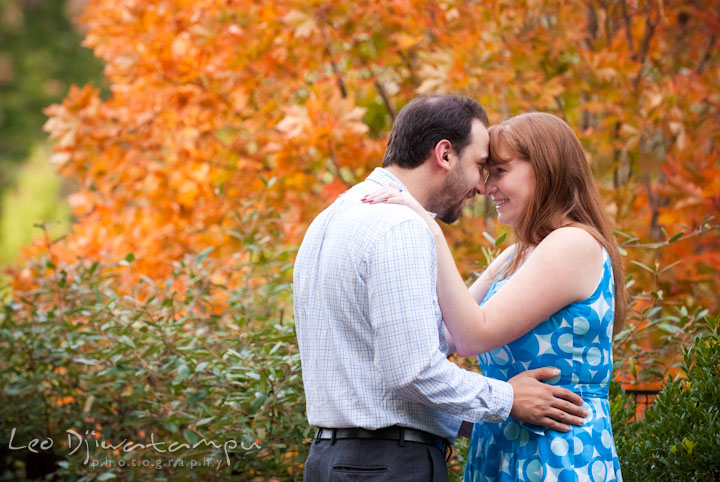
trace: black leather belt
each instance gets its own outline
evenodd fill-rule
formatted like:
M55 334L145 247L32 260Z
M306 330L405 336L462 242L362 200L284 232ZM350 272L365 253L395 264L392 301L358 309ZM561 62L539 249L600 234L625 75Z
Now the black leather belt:
M446 439L421 430L397 426L392 426L375 430L368 430L360 428L319 428L316 434L315 440L332 440L332 441L344 439L361 439L384 440L398 441L401 446L406 442L415 442L429 445L439 448L445 455L447 461L452 453L452 447Z

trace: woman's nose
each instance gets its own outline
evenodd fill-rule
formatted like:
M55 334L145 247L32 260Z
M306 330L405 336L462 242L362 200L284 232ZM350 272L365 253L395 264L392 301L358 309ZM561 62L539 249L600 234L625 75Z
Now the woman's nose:
M497 187L492 175L490 175L485 179L484 186L484 191L485 195L491 195L495 193L497 189Z

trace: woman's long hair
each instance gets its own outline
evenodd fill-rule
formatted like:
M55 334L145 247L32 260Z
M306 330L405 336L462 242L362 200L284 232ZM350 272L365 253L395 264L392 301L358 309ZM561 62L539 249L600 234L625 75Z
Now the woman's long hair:
M529 204L514 227L517 249L511 261L499 276L504 278L515 272L525 260L529 248L537 245L554 230L562 226L574 225L584 229L606 248L611 260L614 278L615 302L614 333L619 332L623 325L627 308L627 295L625 287L624 273L617 243L614 237L609 219L604 210L581 144L572 130L564 121L553 115L545 113L527 113L512 118L490 128L490 163L504 163L510 160L498 157L497 146L504 145L517 159L530 162L534 171L535 184Z

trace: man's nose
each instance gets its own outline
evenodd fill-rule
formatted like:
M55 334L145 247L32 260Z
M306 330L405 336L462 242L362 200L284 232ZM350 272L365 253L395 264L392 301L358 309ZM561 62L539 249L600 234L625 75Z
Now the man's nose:
M486 192L487 186L485 182L485 176L481 175L477 184L476 185L476 190L477 194L482 195L486 195Z

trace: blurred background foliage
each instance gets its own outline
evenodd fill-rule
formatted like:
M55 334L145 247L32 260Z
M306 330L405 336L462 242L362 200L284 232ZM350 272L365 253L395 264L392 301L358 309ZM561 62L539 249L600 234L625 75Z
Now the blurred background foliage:
M418 93L453 92L474 97L487 107L492 123L528 110L548 111L566 119L581 139L624 251L632 300L627 328L615 339L616 375L612 408L627 474L645 474L641 460L672 460L659 446L684 450L682 464L706 459L684 455L718 453L717 438L701 443L648 420L648 429L637 429L636 411L622 387L667 384L658 413L680 400L688 422L713 409L691 410L709 398L673 377L714 382L713 373L692 370L693 355L717 364L713 327L704 318L718 312L720 184L720 57L717 46L720 15L712 0L670 1L429 1L412 0L351 2L216 0L102 0L80 1L0 0L0 183L2 207L0 262L8 265L0 327L0 447L6 447L10 427L22 427L21 440L42 435L65 441L67 428L95 430L95 436L116 443L124 437L192 442L201 437L260 442L260 447L234 453L231 466L217 471L127 469L117 466L148 454L109 452L114 467L92 470L59 442L49 460L35 460L18 451L0 453L3 479L13 480L58 467L64 479L211 480L241 474L251 480L298 480L309 438L292 323L289 279L294 251L311 218L380 163L387 135L398 110ZM463 221L445 228L462 272L470 279L513 239L495 220L491 202L481 199L468 206ZM450 465L455 478L463 468L461 452ZM661 431L668 436L656 445L650 438ZM38 234L32 242L25 241L30 228ZM77 22L69 21L88 4ZM53 144L39 130L42 123Z
M65 224L55 228L53 234L57 237L69 231L70 211L64 198L71 192L72 181L61 181L47 160L49 145L41 127L47 119L42 111L45 107L62 99L72 84L82 85L90 82L102 87L102 62L93 56L92 51L81 46L82 27L72 21L86 4L85 0L0 0L0 265L14 262L22 244L27 244L33 235L40 233L31 226L33 222L55 220Z

